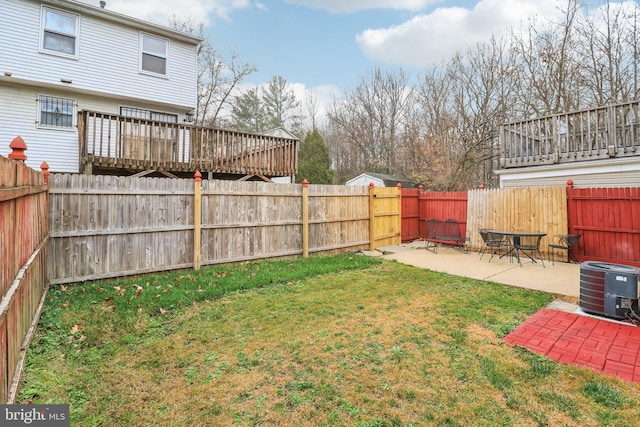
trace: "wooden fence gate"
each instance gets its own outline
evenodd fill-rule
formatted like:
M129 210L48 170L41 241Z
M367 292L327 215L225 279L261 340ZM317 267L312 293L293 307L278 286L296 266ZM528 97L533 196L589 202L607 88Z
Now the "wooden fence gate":
M372 184L369 188L369 206L370 222L369 226L370 238L370 250L390 245L399 244L401 240L401 189L396 187L374 187Z

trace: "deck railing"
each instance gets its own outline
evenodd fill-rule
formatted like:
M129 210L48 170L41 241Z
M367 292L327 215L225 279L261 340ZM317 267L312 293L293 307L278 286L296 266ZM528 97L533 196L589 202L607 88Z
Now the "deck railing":
M640 102L630 102L610 106L554 115L531 120L511 123L502 125L500 131L502 152L501 167L508 168L581 161L585 160L640 155Z
M134 171L157 170L176 173L197 171L226 174L276 176L289 176L297 174L298 160L298 140L294 139L195 126L188 124L161 122L91 111L81 111L79 115L78 124L81 164L81 168L122 169Z

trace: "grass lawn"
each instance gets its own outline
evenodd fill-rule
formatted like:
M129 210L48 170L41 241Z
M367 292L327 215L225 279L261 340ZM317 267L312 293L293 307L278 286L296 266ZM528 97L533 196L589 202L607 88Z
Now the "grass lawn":
M503 342L502 338L530 315L553 300L550 294L453 276L360 255L345 255L222 266L50 289L38 329L30 346L18 403L70 403L72 426L216 426L285 425L308 426L409 426L436 425L467 426L623 426L636 425L640 419L640 386L597 374L587 369L560 364Z

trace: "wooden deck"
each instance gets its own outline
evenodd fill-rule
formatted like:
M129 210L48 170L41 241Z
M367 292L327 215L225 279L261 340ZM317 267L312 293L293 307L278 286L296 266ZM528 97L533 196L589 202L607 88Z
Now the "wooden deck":
M501 168L513 168L551 164L577 162L588 160L634 156L640 156L640 102L632 102L616 105L548 116L541 118L502 125L500 129L500 141L502 153L500 164Z
M79 114L78 125L81 171L88 174L98 171L105 173L143 174L157 172L170 176L192 174L196 171L239 177L254 176L264 177L291 176L297 174L299 140L293 139L194 126L190 124L158 122L112 114L82 110Z

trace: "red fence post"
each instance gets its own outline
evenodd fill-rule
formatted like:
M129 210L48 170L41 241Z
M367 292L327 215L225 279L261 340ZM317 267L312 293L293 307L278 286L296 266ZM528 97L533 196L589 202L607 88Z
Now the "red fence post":
M48 163L45 161L44 160L41 164L40 168L41 168L43 175L45 184L48 184L49 182L49 175L50 175Z

